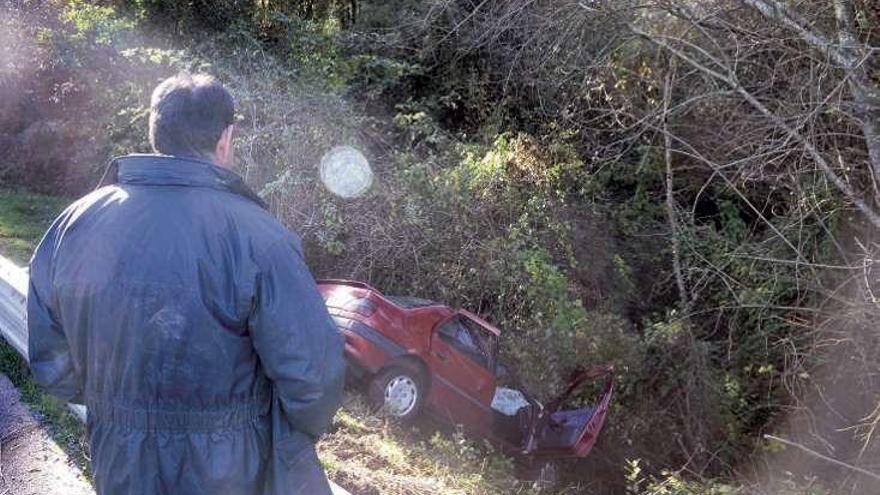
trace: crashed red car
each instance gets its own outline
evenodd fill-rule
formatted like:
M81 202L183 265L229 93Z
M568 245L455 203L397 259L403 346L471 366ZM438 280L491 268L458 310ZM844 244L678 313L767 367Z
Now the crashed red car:
M386 296L366 283L344 280L322 280L317 283L331 315L345 338L346 357L353 373L367 380L370 398L390 415L405 420L413 418L423 411L451 424L460 425L471 434L486 438L511 454L542 458L584 457L590 452L603 425L613 392L612 368L604 367L573 373L567 388L558 398L542 405L520 390L498 386L499 379L506 371L498 362L499 330L472 313L420 298ZM584 383L604 378L604 388L594 405L572 410L560 410L566 399Z

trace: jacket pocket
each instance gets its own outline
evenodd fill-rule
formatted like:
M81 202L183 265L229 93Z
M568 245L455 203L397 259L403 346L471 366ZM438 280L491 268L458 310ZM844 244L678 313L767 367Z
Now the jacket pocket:
M314 441L308 435L294 431L289 436L276 444L276 452L282 462L290 469L294 469L305 462L307 459L318 464L317 456L315 450Z
M292 432L290 436L276 444L275 453L278 457L275 461L277 470L271 485L273 488L266 492L275 495L332 495L332 491L316 454L313 440L307 435L297 432Z

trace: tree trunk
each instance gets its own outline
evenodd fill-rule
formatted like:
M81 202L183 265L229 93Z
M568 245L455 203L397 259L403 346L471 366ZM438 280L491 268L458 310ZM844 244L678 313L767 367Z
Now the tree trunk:
M866 60L870 55L866 53L861 53L861 47L856 36L852 0L835 0L835 11L838 22L839 38L841 49L846 56L847 64L845 68L852 93L857 117L860 121L874 178L875 194L880 190L880 123L880 91L871 81L866 70Z
M670 68L665 80L663 106L663 123L662 127L664 136L664 153L666 168L666 200L667 216L671 233L672 259L673 267L681 305L681 310L686 316L689 312L690 300L686 286L681 263L680 229L678 219L677 206L674 195L674 179L672 165L673 142L668 126L670 102L675 69L675 64L671 63Z

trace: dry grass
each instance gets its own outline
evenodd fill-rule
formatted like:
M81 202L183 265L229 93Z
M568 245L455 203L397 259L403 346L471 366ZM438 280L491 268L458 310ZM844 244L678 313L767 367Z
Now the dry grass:
M510 461L490 448L465 439L456 433L448 434L438 431L430 421L425 421L416 427L405 427L393 424L372 413L360 395L350 392L342 409L336 416L336 431L324 438L318 447L320 457L332 479L356 495L423 495L440 493L454 495L477 494L529 494L528 487L515 481Z

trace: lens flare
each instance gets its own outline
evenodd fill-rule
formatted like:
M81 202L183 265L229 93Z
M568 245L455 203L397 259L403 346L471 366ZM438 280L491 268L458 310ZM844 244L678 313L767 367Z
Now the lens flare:
M350 146L336 146L327 152L322 158L320 164L320 177L325 186L332 193L343 198L356 198L361 196L371 187L373 180L373 174L369 162L361 152Z

